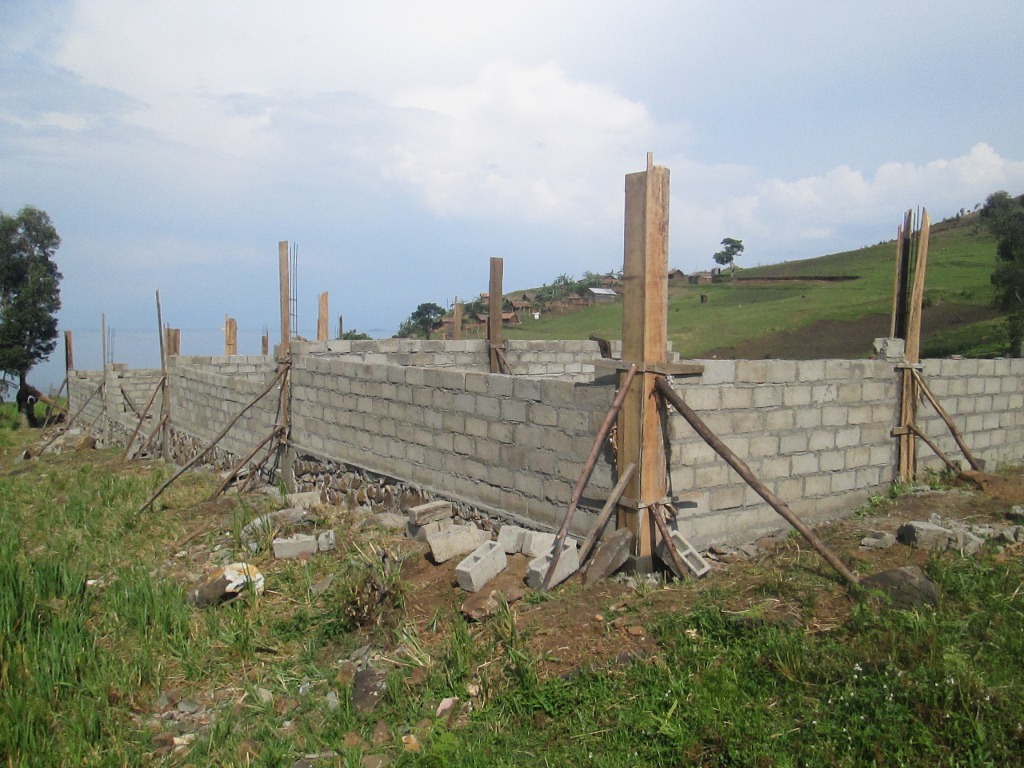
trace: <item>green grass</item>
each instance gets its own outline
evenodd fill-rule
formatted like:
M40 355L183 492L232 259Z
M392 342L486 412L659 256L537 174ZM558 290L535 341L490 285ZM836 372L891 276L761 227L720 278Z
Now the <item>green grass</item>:
M251 557L268 577L268 592L209 610L193 610L182 598L191 574L211 567L193 555L226 545L232 559L243 557L237 533L244 522L266 510L254 501L201 506L217 479L190 474L163 496L158 510L140 516L137 508L168 473L159 463L121 468L113 450L54 456L14 464L11 459L33 436L20 429L0 457L0 763L14 766L245 765L243 747L256 746L252 766L291 766L302 754L336 752L324 765L358 765L361 755L386 749L343 745L349 733L369 741L377 720L384 720L395 735L417 732L424 749L415 754L390 746L396 766L959 765L1018 765L1024 744L1024 560L1017 549L999 558L936 557L927 568L943 593L941 609L899 613L870 601L854 607L851 618L829 631L815 632L766 621L740 621L720 608L730 596L714 586L688 584L638 595L630 610L660 641L657 657L610 667L600 660L570 676L546 679L528 641L537 628L516 620L517 608L505 607L483 624L467 624L454 605L417 629L405 614L417 592L400 580L401 555L385 558L366 541L305 563L272 561L264 551ZM350 689L337 681L338 662L366 641L393 661L383 703L376 712L362 716L350 705ZM156 720L159 694L172 690L201 704L206 725L181 754L155 755L154 734L168 734L174 721ZM757 585L765 600L787 593L813 610L816 595L832 584L815 570L795 568ZM439 699L453 694L475 703L465 725L451 729L431 717ZM330 571L336 578L326 593L313 598L308 587ZM570 587L548 600L577 600L580 593ZM275 703L260 703L256 688L270 689ZM326 692L337 691L341 706L328 708ZM654 598L676 591L680 598L669 605ZM198 528L210 532L180 543Z
M709 350L736 345L774 333L800 330L819 320L854 321L869 315L888 316L891 311L895 244L890 241L854 251L742 270L745 279L790 276L804 277L854 275L859 279L844 282L814 283L749 284L740 279L703 286L686 286L670 290L668 313L669 336L675 350L686 357L700 357ZM930 242L925 295L927 302L989 308L994 295L989 276L995 266L995 240L971 218L955 226L951 223L933 227ZM538 321L526 316L521 326L505 329L506 336L515 339L585 338L591 334L609 338L621 338L621 305L593 306L575 313L542 316ZM708 303L700 304L700 294L708 295ZM866 356L871 350L857 350L859 356ZM961 349L948 343L942 349Z

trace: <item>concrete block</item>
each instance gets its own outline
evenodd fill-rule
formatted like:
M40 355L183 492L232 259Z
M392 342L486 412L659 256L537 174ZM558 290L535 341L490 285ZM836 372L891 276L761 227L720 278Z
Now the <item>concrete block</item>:
M569 578L579 569L579 554L575 541L565 543L549 587L553 587ZM541 588L553 555L551 551L553 542L546 555L534 558L529 564L526 576L527 585L535 590Z
M913 521L900 526L897 532L897 541L917 549L923 549L943 551L956 539L954 531L932 523L921 521Z
M447 501L434 501L412 507L408 510L409 524L412 525L422 526L428 523L446 519L450 519L453 515L453 506L451 502Z
M410 523L406 526L406 533L408 537L421 542L427 542L429 535L441 533L453 527L455 522L451 519L432 521L421 526Z
M518 526L505 524L499 531L497 541L502 547L507 554L514 554L522 552L523 543L525 535L530 532L528 530Z
M525 531L522 539L521 552L528 557L535 558L552 553L555 541L555 534L532 531Z
M506 553L500 544L495 541L486 541L473 551L470 555L460 562L456 569L456 578L459 586L468 591L473 592L479 591L492 579L503 571L507 565Z
M316 537L306 534L296 534L289 537L273 539L273 551L276 559L295 559L303 555L311 555L316 553L318 549L318 542Z
M606 536L598 545L592 557L584 569L582 576L584 585L592 584L611 575L621 567L628 559L634 538L633 533L627 528L623 528L614 531Z
M434 562L442 563L457 556L471 552L490 539L490 533L468 525L466 526L455 526L446 530L427 535L427 540Z

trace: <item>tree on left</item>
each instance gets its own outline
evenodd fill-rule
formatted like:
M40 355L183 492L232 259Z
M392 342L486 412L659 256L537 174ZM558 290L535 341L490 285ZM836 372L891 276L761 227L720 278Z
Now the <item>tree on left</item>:
M16 377L19 384L18 403L34 426L34 402L41 394L27 384L27 375L34 365L48 356L56 348L57 328L56 314L61 305L59 284L62 277L53 258L60 245L60 238L47 213L26 205L17 215L7 215L0 211L0 367L5 385Z

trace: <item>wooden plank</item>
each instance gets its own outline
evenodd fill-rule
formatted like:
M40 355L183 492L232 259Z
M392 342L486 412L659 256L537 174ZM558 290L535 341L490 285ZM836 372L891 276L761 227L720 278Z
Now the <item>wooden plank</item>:
M160 339L161 369L161 389L162 393L161 406L161 417L159 422L161 459L168 460L170 456L170 393L167 376L167 351L164 342L162 312L159 291L156 291L156 302L158 329L158 335Z
M290 283L289 250L287 241L279 241L279 263L280 337L279 360L283 361L289 359L289 350L291 330L290 325Z
M649 153L646 171L626 175L625 186L625 234L624 241L622 358L640 365L663 364L667 362L667 296L669 173L667 168L655 166ZM666 460L659 409L654 393L657 373L639 374L630 390L619 415L617 469L621 474L631 462L639 467L626 487L626 494L638 502L637 508L619 504L618 527L629 527L634 535L634 568L645 573L652 570L656 530L648 506L663 499L667 490Z
M106 317L105 313L101 313L101 333L102 371L106 372L108 368L107 357L108 359L107 340L107 330Z
M329 314L328 310L329 304L329 297L328 292L324 292L319 295L318 302L317 341L326 341L329 337Z
M453 307L453 340L462 340L462 306L457 296L456 295Z
M896 247L894 270L893 293L889 337L894 339L897 335L897 317L899 302L899 292L901 268L901 261L903 234L903 229L900 225L897 230Z
M69 330L64 332L65 360L66 374L74 369L74 358L73 335L72 331Z
M225 316L225 356L235 356L238 354L237 343L237 322L235 319Z
M489 361L491 373L500 373L502 369L498 349L503 344L502 312L503 308L503 259L493 256L490 260L489 293L489 304L487 330L489 346Z
M909 307L905 357L908 363L914 364L920 362L920 340L925 282L930 231L930 221L927 211L923 210L919 234L917 242L917 251L914 263L913 285L910 300Z

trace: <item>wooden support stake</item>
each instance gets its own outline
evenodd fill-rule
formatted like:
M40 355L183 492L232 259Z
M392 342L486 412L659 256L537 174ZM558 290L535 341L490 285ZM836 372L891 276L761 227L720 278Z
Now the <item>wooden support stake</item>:
M290 339L292 330L290 324L291 319L290 302L291 281L288 241L279 241L280 308L281 316L281 340L278 359L280 364L290 367ZM290 386L289 379L286 374L282 382L281 409L285 435L283 443L282 477L286 490L294 493L295 487L293 460L294 458L290 444Z
M626 468L623 474L614 487L592 528L580 549L579 556L579 561L581 565L585 562L593 546L601 535L603 530L615 509L628 483L636 469L636 465L631 463Z
M971 466L976 471L982 471L981 465L968 448L961 434L950 416L937 400L924 380L916 369L910 369L916 382L937 413L947 426L958 446Z
M491 373L501 373L501 364L498 353L503 341L502 311L503 307L503 259L491 256L490 261L488 318L487 329L487 337L489 344L489 364Z
M47 403L47 409L42 428L45 429L49 425L53 412L54 408L65 414L69 412L67 408L54 401L59 400L64 390L68 383L68 379L66 376L62 382L54 400L40 396L42 400Z
M905 361L912 366L920 361L920 339L930 226L930 221L927 211L923 211L916 252L913 259L913 282L908 298L906 292L911 258L907 255L902 261L900 296L904 303L906 317L903 332L905 343ZM900 426L909 429L900 434L898 474L901 482L912 482L916 476L916 452L915 433L908 428L917 422L918 387L911 368L904 368L902 373L900 407ZM910 254L912 238L912 215L908 210L905 219L902 247L904 253Z
M256 453L265 446L273 439L280 436L283 432L283 427L279 426L275 426L271 432L257 444L255 448L233 467L214 493L207 499L211 501L223 493L248 462L252 460Z
M667 527L664 517L664 505L656 503L651 506L651 513L652 517L671 559L680 578L683 578L690 570L682 560L677 549L674 541Z
M636 506L619 505L618 527L629 527L634 535L633 568L640 572L653 572L654 530L649 505L664 498L667 491L666 455L659 411L653 392L657 375L648 371L648 366L667 363L667 282L668 260L669 174L668 168L653 165L652 155L648 154L646 171L626 175L623 283L622 358L624 362L638 364L644 371L630 390L619 416L617 464L620 476L628 464L636 463L637 470L626 490L626 496L635 501Z
M180 355L180 329L170 328L164 328L165 357L177 356Z
M910 425L908 428L918 437L923 440L926 444L945 464L950 471L959 476L961 473L961 468L954 463L946 454L915 425Z
M119 380L118 387L124 401L137 418L140 416L140 411Z
M135 450L129 458L131 459L145 451L147 447L151 444L156 436L167 424L167 419L162 418L148 435L141 445Z
M584 490L592 474L601 451L636 375L636 366L632 364L626 374L625 379L598 431L591 449L574 489L565 517L555 540L552 558L541 586L542 591L547 591L561 555L562 550L572 519Z
M329 339L329 297L328 292L324 292L319 295L318 302L317 339L319 341L325 341Z
M219 443L241 417L258 402L275 386L284 379L288 371L288 366L282 366L273 379L251 400L237 413L207 446L183 466L158 488L154 493L140 508L140 512L144 511L151 506L156 499L179 477L204 458L214 446Z
M265 356L269 355L269 333L264 333L261 338L261 355Z
M166 379L161 377L141 415L139 417L139 421L127 442L125 452L122 458L122 462L127 460L133 443L139 431L155 400L156 396L162 389L165 385Z
M161 458L167 460L170 456L170 391L167 366L167 351L164 341L162 313L159 290L156 290L156 302L158 329L158 337L160 341L160 350L162 382L161 391L162 397L159 423L161 440L160 447Z
M859 584L859 580L847 567L785 503L754 475L749 466L715 435L664 378L658 380L656 387L659 394L678 411L704 441L714 450L777 512L798 531L825 560L850 584L855 586Z

